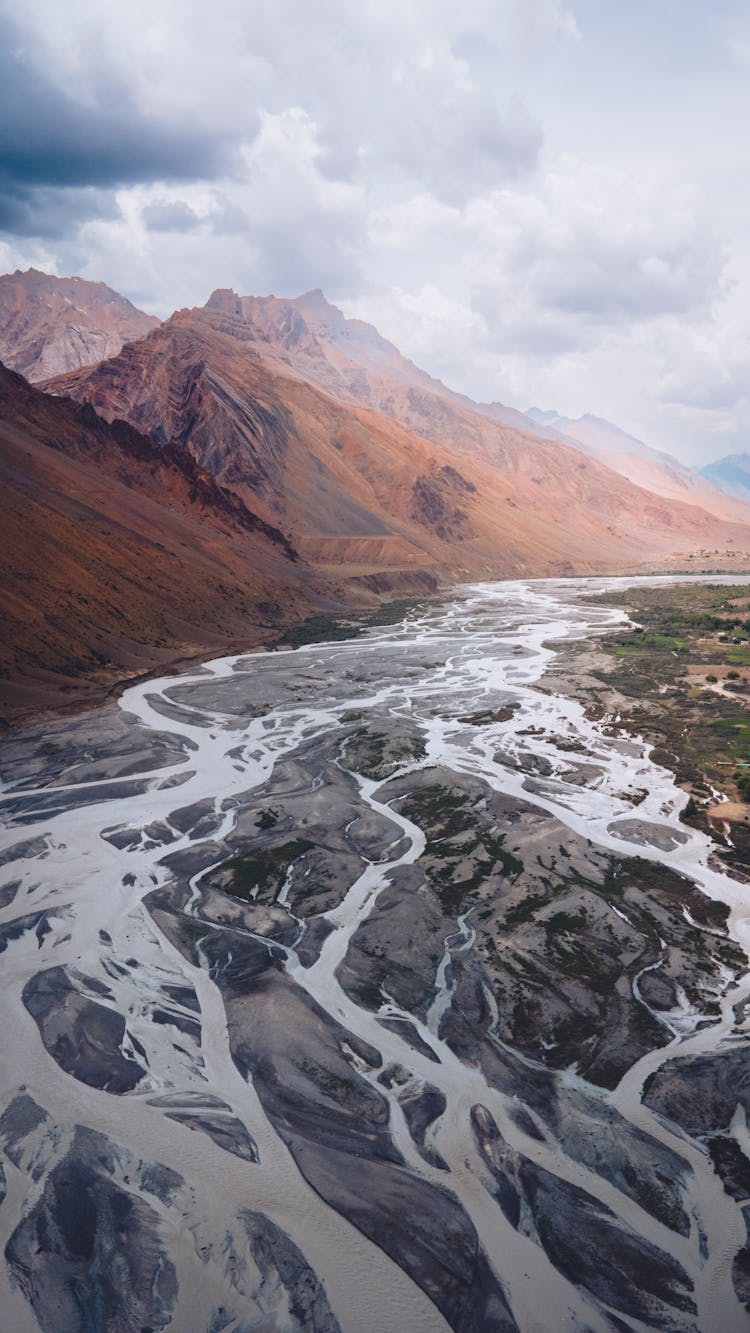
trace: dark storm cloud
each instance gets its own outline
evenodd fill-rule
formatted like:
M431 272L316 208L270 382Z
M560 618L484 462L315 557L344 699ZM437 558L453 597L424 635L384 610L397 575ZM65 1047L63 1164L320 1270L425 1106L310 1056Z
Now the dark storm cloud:
M82 221L92 217L111 219L121 214L113 191L89 187L78 188L32 187L19 186L18 182L0 175L0 232L20 237L43 237L50 240L64 239L72 234Z
M211 179L228 168L232 148L226 136L156 122L140 113L127 89L109 79L90 104L79 101L72 89L62 89L36 61L9 20L0 18L0 229L22 235L58 236L62 227L88 216L106 216L112 209L106 193L117 187L138 182Z

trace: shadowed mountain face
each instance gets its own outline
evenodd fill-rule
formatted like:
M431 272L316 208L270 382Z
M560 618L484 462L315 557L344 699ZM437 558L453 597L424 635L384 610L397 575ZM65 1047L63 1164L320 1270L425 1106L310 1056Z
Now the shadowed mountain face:
M709 481L712 485L728 495L746 501L750 501L750 453L744 452L738 454L730 455L710 463L701 469L701 475Z
M17 375L0 366L0 509L3 537L0 553L0 618L4 627L0 649L0 718L7 721L39 705L82 704L98 688L183 655L229 650L235 641L261 643L270 629L307 613L309 605L320 605L310 591L310 576L283 533L249 513L236 493L224 490L190 455L170 445L163 449L120 420L108 425L91 408L42 394Z
M139 310L126 299L102 283L90 282L80 278L60 278L31 269L0 277L0 360L34 382L116 355L127 341L144 337L160 320Z
M124 417L140 430L187 449L226 486L235 488L254 512L290 532L303 555L318 566L352 577L390 569L431 569L447 577L557 573L627 567L648 560L678 560L698 549L745 550L749 528L721 522L696 506L654 496L577 449L494 419L411 364L370 326L344 317L316 291L294 301L247 297L222 289L203 308L178 312L147 339L128 346L104 364L50 380L46 388L92 404L105 418Z

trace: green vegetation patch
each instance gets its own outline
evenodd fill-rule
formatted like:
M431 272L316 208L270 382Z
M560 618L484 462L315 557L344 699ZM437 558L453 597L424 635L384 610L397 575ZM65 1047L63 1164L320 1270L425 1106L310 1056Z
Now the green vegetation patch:
M523 870L523 862L505 847L506 835L483 830L478 824L472 808L473 798L436 784L412 793L401 802L401 811L422 829L426 838L426 858L430 860L429 875L444 910L453 916L466 909L486 879L492 874L514 880ZM467 860L472 868L468 874L462 868Z
M740 800L750 801L750 780L743 776L745 767L750 768L750 642L743 641L750 636L750 585L680 584L660 587L630 588L589 599L600 604L627 606L638 625L601 638L599 647L613 659L612 670L596 673L602 682L633 702L623 721L656 743L653 758L673 770L678 782L692 790L693 799L684 813L685 822L708 831L707 809L713 802L710 786ZM728 862L747 868L750 862L742 835L738 845L721 853Z
M586 912L582 910L576 913L571 913L563 911L558 911L543 921L544 930L549 934L557 933L574 934L586 927L588 919Z
M218 887L238 898L249 900L260 894L270 893L273 900L283 887L289 867L316 844L304 838L295 838L277 847L236 855L224 862L214 871Z
M430 604L430 599L401 598L385 602L368 612L354 613L345 617L320 614L309 617L287 629L269 645L272 649L291 648L322 642L337 641L358 638L366 628L396 624L425 610Z
M687 648L686 640L665 634L643 634L630 638L616 638L607 641L606 647L616 656L628 656L632 654L640 654L652 652L659 654L667 652L671 653L685 652Z
M729 906L723 902L709 898L690 880L658 862L637 856L611 859L606 882L610 888L619 888L620 894L629 886L637 887L646 895L672 910L686 908L694 921L709 930L725 933L729 914ZM718 942L716 948L721 951L722 943Z
M424 739L420 732L394 731L390 734L361 726L347 738L344 754L344 764L367 778L376 779L386 778L397 768L405 764L423 759L426 754Z
M361 633L363 628L351 619L342 620L332 616L319 615L310 617L288 628L271 644L271 648L294 648L314 643L336 641L357 638Z

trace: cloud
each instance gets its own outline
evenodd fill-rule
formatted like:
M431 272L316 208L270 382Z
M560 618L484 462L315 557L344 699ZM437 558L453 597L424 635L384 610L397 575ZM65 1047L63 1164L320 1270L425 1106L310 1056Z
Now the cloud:
M52 242L58 242L76 234L81 224L90 217L109 219L117 216L120 211L113 191L89 187L81 188L28 187L9 180L0 171L0 231L17 238L36 238Z
M148 180L171 180L215 176L225 171L229 163L229 142L199 128L156 123L139 109L126 85L115 77L85 101L67 86L59 86L36 52L24 45L21 32L6 18L0 17L0 230L13 234L58 237L88 216L111 216L116 209L112 191L120 185Z
M144 180L175 179L215 176L227 167L226 145L199 130L155 124L137 110L125 88L109 88L107 103L83 104L53 85L23 52L10 47L7 31L0 34L0 158L5 179L25 186L109 186Z
M478 399L498 399L522 408L535 401L576 417L587 410L615 420L655 444L705 458L707 432L727 410L746 420L741 368L728 379L730 349L739 347L742 275L730 267L728 246L701 191L653 173L633 175L604 166L595 167L564 156L536 179L533 191L516 185L489 192L458 209L424 193L370 215L369 291L351 300L351 311L374 322L413 359ZM728 304L739 299L738 318L729 321ZM706 367L716 366L709 384Z
M184 233L191 231L201 224L201 218L188 204L178 199L173 201L156 201L145 206L141 213L142 220L147 229L151 231L173 232Z
M383 284L420 299L423 292L437 289L466 305L478 318L482 345L498 355L540 358L580 351L629 329L676 315L703 318L728 291L725 248L694 188L679 191L658 179L635 178L564 159L536 180L533 192L518 186L488 192L458 209L425 193L370 214L370 242L378 258L368 267ZM461 377L479 349L454 342L450 323L433 322L433 340L450 348ZM394 296L392 323L408 341L407 305Z
M0 20L0 147L6 191L45 187L114 187L136 182L213 179L233 173L232 146L255 141L263 113L278 116L297 109L314 124L320 172L335 181L353 182L380 175L421 184L453 202L485 187L486 182L513 179L536 166L541 143L541 127L517 93L507 95L498 67L489 78L453 49L465 26L477 25L486 33L489 49L507 53L551 40L556 33L570 31L570 18L558 0L471 0L459 10L444 1L415 0L408 10L394 4L351 6L347 0L322 0L306 7L295 0L217 0L207 24L203 0L135 0L120 9L71 0L64 6L39 0L32 7Z
M514 232L507 256L507 264L523 274L524 285L540 309L572 316L587 325L627 323L704 309L723 292L726 255L698 191L693 186L675 190L673 183L644 175L636 176L565 159L549 175L535 198L512 205Z
M709 325L682 330L679 353L664 361L657 382L657 393L662 402L669 405L681 405L707 413L741 412L750 406L750 340L745 326L738 326L730 322L723 325L713 320Z
M317 168L318 144L314 124L299 110L276 115L264 114L256 141L242 150L241 170L230 180L168 186L163 183L124 188L116 194L117 216L90 219L57 250L62 268L95 278L105 273L110 284L152 312L166 316L176 307L202 304L215 287L230 285L241 291L293 294L322 284L330 292L361 291L365 285L367 198L360 185L327 180Z
M129 6L99 5L90 0L39 0L24 9L0 0L0 228L5 234L57 238L72 234L89 220L113 218L121 204L123 188L219 181L224 204L213 211L212 234L233 234L248 224L254 246L266 251L275 229L295 272L307 271L315 253L326 258L325 236L298 231L298 262L292 237L281 238L294 211L297 181L276 175L277 218L266 225L267 209L245 187L248 161L269 124L289 125L294 118L307 127L308 158L298 173L308 195L315 174L316 215L339 218L330 242L341 232L339 192L349 186L357 228L360 194L408 197L421 189L457 207L490 188L526 177L538 167L543 135L539 119L530 111L518 86L509 87L506 70L575 32L575 23L563 0L467 0L459 9L447 0L414 0L408 8L391 1L354 7L346 0L319 0L312 6L289 0L216 0L208 23L203 0L130 0ZM152 232L186 233L198 225L171 195L162 204L155 198L140 221ZM483 43L484 60L476 60L476 41ZM319 282L332 272L326 261Z

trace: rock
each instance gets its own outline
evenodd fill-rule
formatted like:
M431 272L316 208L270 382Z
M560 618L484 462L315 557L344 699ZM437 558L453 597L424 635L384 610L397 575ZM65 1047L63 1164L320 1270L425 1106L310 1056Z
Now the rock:
M611 1211L582 1190L556 1177L530 1161L521 1162L519 1171L521 1186L531 1209L539 1242L557 1268L572 1281L586 1288L601 1301L626 1315L643 1321L650 1328L672 1330L675 1326L675 1310L694 1316L696 1309L692 1296L693 1284L677 1262L617 1219Z
M177 1291L176 1272L166 1253L159 1232L159 1216L144 1200L114 1182L113 1147L103 1135L78 1127L70 1150L48 1176L40 1198L16 1228L7 1244L6 1257L12 1274L22 1286L44 1333L89 1333L93 1329L106 1329L108 1333L133 1333L133 1329L163 1330L170 1322Z
M298 1249L286 1234L268 1218L259 1212L248 1210L240 1213L240 1219L245 1227L252 1255L262 1278L261 1287L255 1298L263 1309L263 1288L267 1286L272 1293L278 1283L288 1294L291 1333L341 1333L339 1324L330 1308L323 1286Z
M692 1135L705 1135L728 1129L738 1105L750 1116L750 1046L745 1045L723 1052L668 1060L646 1081L643 1100L653 1111L675 1122Z
M24 1004L37 1023L43 1043L49 1053L65 1071L90 1086L116 1093L125 1093L135 1088L145 1074L144 1067L124 1056L121 1049L126 1030L125 1020L119 1012L82 996L61 966L37 974L27 982L23 992Z

